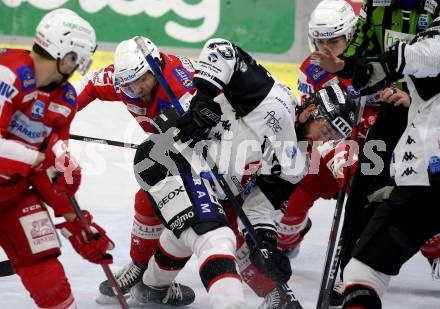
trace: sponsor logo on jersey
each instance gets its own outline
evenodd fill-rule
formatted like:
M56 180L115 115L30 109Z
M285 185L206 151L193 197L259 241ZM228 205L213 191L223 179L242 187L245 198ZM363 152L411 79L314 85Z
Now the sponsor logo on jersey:
M431 158L429 160L428 173L430 176L435 175L440 173L440 157L436 156L431 156Z
M309 65L306 70L307 75L311 80L314 83L318 83L329 76L331 74L330 73L326 71L321 67L317 65L313 64Z
M190 219L194 218L195 214L193 211L189 211L187 212L182 214L177 215L170 225L170 227L172 230L177 229L177 230L181 229L185 227L185 222L189 220Z
M33 104L32 106L31 117L35 119L40 119L44 118L44 115L45 103L39 100L36 100Z
M24 96L22 101L25 102L36 99L38 95L38 92L36 91L34 91Z
M34 74L32 68L29 66L24 66L17 68L17 72L19 79L21 83L21 90L24 91L28 91L33 89L36 88L36 82Z
M276 119L276 115L275 111L269 111L264 118L266 121L266 126L267 126L275 133L281 132L282 128L280 125L280 121L281 117L277 118Z
M421 31L426 30L426 29L428 26L428 15L426 14L420 14L418 21L418 27L419 31Z
M18 90L14 87L11 85L10 85L3 81L0 81L0 96L2 96L9 100L10 100L18 94Z
M313 93L313 89L311 85L307 83L303 82L299 80L298 81L298 91L303 94L309 94Z
M179 188L175 188L175 189L167 193L157 204L159 209L163 209L161 208L181 193L185 193L184 187L182 184Z
M62 115L67 118L70 114L71 113L71 109L63 105L53 102L51 102L48 107L48 110Z
M138 115L146 115L146 107L142 107L131 104L126 104L127 109L131 112Z
M398 42L402 42L407 43L411 42L415 35L395 31L387 29L385 32L384 41L384 46L386 51L389 49Z
M45 138L49 135L52 130L53 129L38 121L34 121L30 119L24 114L20 111L16 111L12 117L7 131L31 144L35 144L43 142Z
M433 14L434 14L434 13L436 9L438 4L437 3L435 0L427 0L425 1L424 10L425 10L430 13Z
M182 67L175 67L177 68L173 69L173 74L183 86L186 90L193 88L194 86L193 79L191 75Z
M25 216L19 218L20 223L25 234L30 248L32 253L34 254L45 251L51 249L59 248L60 245L57 238L56 233L49 218L47 213L41 211L36 213L31 213Z
M8 51L10 49L6 48L1 48L0 51L0 55L2 55Z
M64 89L63 100L69 104L73 106L76 106L76 92L72 85L71 84L67 84Z

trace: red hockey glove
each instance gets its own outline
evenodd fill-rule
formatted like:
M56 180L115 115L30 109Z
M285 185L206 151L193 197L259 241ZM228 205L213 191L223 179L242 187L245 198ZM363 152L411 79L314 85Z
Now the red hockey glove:
M76 160L72 157L64 140L60 139L58 135L54 133L52 133L47 141L47 145L45 149L42 149L45 151L46 159L38 169L46 169L50 167L54 167L57 171L65 173L68 184L71 180L71 175L74 170L79 166Z
M78 217L72 222L66 222L56 225L57 228L61 230L61 232L71 243L74 249L85 259L93 263L100 264L111 264L113 260L112 256L106 252L114 248L114 243L106 234L105 230L95 223L91 222L93 218L89 212L84 210L83 213L85 217L85 220L90 227L92 233L88 232L82 225L81 221Z

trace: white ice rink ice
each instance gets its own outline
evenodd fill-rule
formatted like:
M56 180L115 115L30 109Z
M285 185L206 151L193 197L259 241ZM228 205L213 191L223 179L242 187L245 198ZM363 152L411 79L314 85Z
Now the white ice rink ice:
M114 263L111 267L113 271L117 271L129 261L130 232L132 223L134 195L138 188L132 172L132 163L133 151L116 147L72 141L70 145L83 170L82 184L77 195L80 206L91 211L97 223L103 226L117 245L113 251ZM335 201L320 201L311 211L313 226L303 242L300 253L292 262L294 275L289 283L305 309L315 308L324 260L328 237ZM383 298L383 309L440 309L440 282L434 282L431 278L429 265L422 255L418 254L403 267L400 275L392 280L388 293ZM142 141L144 135L122 103L102 102L95 102L78 114L73 123L71 133L138 143ZM67 240L63 240L63 244L61 260L66 270L79 309L106 308L118 308L118 305L104 306L95 303L99 283L106 278L100 266L88 263L74 252ZM13 309L36 308L16 275L9 277L0 277L0 309ZM207 294L199 278L196 261L191 259L178 277L178 281L192 287L195 291L197 296L194 304L186 308L208 309ZM246 287L245 296L249 308L257 308L262 300L256 297L251 290ZM5 254L0 250L0 260L5 260Z

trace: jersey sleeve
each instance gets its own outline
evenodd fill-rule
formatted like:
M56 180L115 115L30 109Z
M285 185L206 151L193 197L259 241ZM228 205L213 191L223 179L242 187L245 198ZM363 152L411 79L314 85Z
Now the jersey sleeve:
M77 96L78 111L82 110L85 107L90 103L96 99L99 99L105 101L119 101L118 95L114 86L113 65L109 65L96 71L89 72L82 80L75 85Z
M0 138L0 175L6 178L16 173L26 176L38 155L38 151L31 149L16 141L5 139L4 135L8 128L10 120L15 109L15 105L14 98L19 94L20 88L20 84L14 72L5 66L0 65Z
M403 74L408 75L412 75L417 78L432 77L437 76L440 72L440 53L438 52L440 49L440 31L435 37L425 39L414 43L410 45L403 43L399 43L398 54L398 65L404 63Z
M208 89L215 96L230 82L237 62L237 55L233 44L225 39L216 38L208 40L204 46L196 64L195 83L198 89L203 88Z

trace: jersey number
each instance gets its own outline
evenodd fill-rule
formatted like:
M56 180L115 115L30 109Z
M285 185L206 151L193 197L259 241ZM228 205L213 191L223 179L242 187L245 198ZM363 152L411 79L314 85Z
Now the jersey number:
M226 59L226 60L230 60L233 59L233 50L230 46L230 43L228 42L222 41L224 42L217 42L209 44L208 47L210 49L216 49L222 57Z

